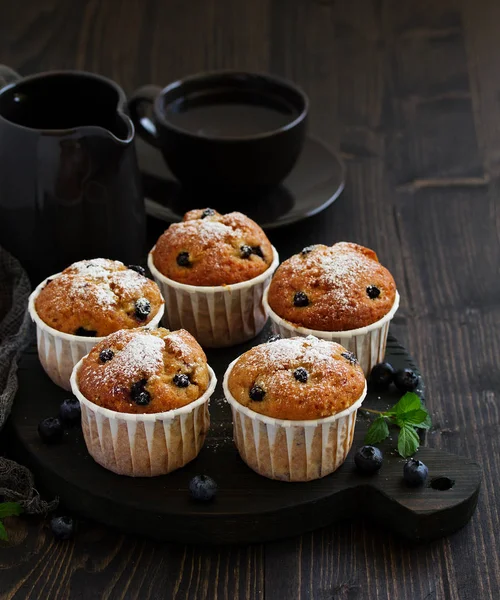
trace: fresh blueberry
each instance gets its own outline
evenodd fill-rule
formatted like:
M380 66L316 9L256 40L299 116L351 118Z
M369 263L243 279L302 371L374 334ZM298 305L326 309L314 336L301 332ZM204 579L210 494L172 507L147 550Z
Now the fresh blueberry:
M81 409L80 402L75 398L68 398L63 401L60 406L59 411L59 417L63 422L71 425L80 422L81 414Z
M303 383L307 383L308 379L308 373L305 368L300 367L296 369L295 370L293 374L295 379L300 382Z
M137 404L141 406L144 406L150 403L151 399L151 395L145 388L147 381L145 378L131 385L131 390L130 392L132 400Z
M419 378L417 374L410 369L406 368L397 371L394 375L394 382L398 390L402 393L411 392L415 390L418 386L419 382Z
M201 214L201 219L203 219L207 217L212 216L215 214L215 210L210 208L207 208L206 210L205 208Z
M105 363L113 359L114 355L114 353L111 349L107 348L102 350L99 355L99 360L101 363Z
M142 321L147 319L151 311L151 305L148 299L143 297L136 300L135 305L135 316L137 320Z
M281 335L279 334L273 334L268 338L267 343L271 343L282 339Z
M346 360L352 364L356 364L359 362L358 361L355 355L351 352L347 351L348 352L341 353L341 356L346 359Z
M253 253L263 259L264 259L264 255L260 246L252 246L251 248Z
M403 470L403 477L405 482L412 487L416 487L424 484L428 476L428 467L422 462L418 460L411 458L405 464Z
M377 364L372 368L369 379L370 387L373 389L382 391L387 389L394 379L395 370L391 364L387 362L384 362Z
M379 297L380 295L380 289L373 285L371 285L366 288L366 292L369 298L371 299L375 299Z
M250 258L250 257L252 253L252 249L250 246L246 245L242 245L240 248L240 254L241 258L246 259Z
M264 399L265 393L266 393L264 389L257 385L255 385L250 389L249 394L251 400L256 401L261 401Z
M357 468L364 473L374 473L381 468L383 461L383 454L377 447L366 445L358 449L354 457L354 461Z
M140 265L128 265L128 269L132 270L136 272L145 277L146 277L146 272L145 268Z
M309 300L307 295L302 291L299 291L295 293L293 302L295 307L305 307L309 305Z
M178 387L181 388L185 388L189 386L190 382L189 376L185 374L176 374L173 379L173 383Z
M217 492L218 487L215 481L210 477L206 475L197 475L191 479L189 483L189 491L192 498L197 501L206 502L212 501Z
M63 436L63 429L62 424L60 419L56 417L48 417L41 421L38 426L38 433L43 442L50 444L57 443L61 441Z
M50 278L46 280L44 288L45 287L46 287L52 282L52 278L51 280Z
M75 528L75 522L72 517L66 516L58 516L52 518L50 522L50 526L55 539L60 541L69 539L74 536Z
M178 265L182 267L192 267L188 251L186 252L180 252L178 255L176 260Z
M80 327L75 331L75 335L79 336L92 337L96 337L97 335L97 331L95 330L90 330L83 328L85 327Z
M306 255L313 251L315 247L315 245L311 245L303 248L301 252L301 255L305 256Z

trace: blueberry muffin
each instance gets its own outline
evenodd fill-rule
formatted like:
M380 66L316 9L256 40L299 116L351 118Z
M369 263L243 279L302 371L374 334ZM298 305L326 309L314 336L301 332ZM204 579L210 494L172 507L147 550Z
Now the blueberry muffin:
M153 262L158 271L169 279L188 285L203 286L218 286L234 284L253 279L267 270L273 261L273 249L263 230L253 221L238 211L222 215L212 209L199 209L186 213L182 222L172 224L158 240L153 252Z
M94 337L102 337L121 329L132 329L149 323L163 306L163 299L156 283L145 276L139 267L127 268L122 262L99 258L76 262L66 269L59 275L48 280L37 296L34 304L37 314L47 325L60 332L79 336Z
M208 388L209 375L205 353L194 338L185 330L171 332L163 328L151 330L143 328L132 330L123 330L112 334L97 344L84 359L79 370L77 381L80 392L90 401L104 408L123 413L156 413L168 411L187 405L202 396Z
M381 265L374 251L356 244L345 242L340 242L330 247L318 245L308 247L281 264L277 270L270 284L267 299L269 306L278 316L295 325L315 330L341 332L368 326L382 319L393 307L396 297L396 287L393 277L387 269Z

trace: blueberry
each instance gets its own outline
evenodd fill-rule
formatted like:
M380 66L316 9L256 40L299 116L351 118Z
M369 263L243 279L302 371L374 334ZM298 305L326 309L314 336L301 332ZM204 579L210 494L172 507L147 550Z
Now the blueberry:
M308 379L308 373L305 368L300 367L296 369L295 370L293 374L295 379L300 382L303 383L307 383Z
M191 479L189 483L189 491L192 498L197 501L206 502L212 501L217 492L218 487L215 481L210 477L206 475L197 475Z
M173 383L178 387L181 388L185 388L189 386L190 382L189 376L185 374L176 374L173 379Z
M347 351L348 352L341 353L341 356L346 359L346 360L352 364L356 364L359 362L358 361L355 355L351 352Z
M419 382L419 378L417 374L410 369L406 368L397 371L394 375L394 382L398 390L402 393L411 392L415 390L418 386Z
M370 388L377 390L382 391L387 389L394 379L395 370L389 362L383 362L375 365L372 369L370 374L369 379Z
M139 298L135 303L135 316L137 320L143 321L147 319L151 311L151 304L147 298Z
M75 398L68 398L61 403L59 410L59 416L61 420L65 423L70 424L75 424L80 422L81 416L81 409L80 402Z
M252 249L250 246L246 245L242 245L240 248L240 254L241 258L246 259L250 258L250 257L252 253Z
M306 255L313 251L315 247L315 245L305 246L301 251L301 255L305 256Z
M151 399L151 395L145 388L148 380L144 378L131 386L130 394L133 401L140 406L144 406L150 403Z
M92 337L96 337L97 335L97 331L95 330L90 330L83 328L85 327L80 327L75 331L75 335L79 336Z
M128 265L128 269L132 270L136 272L145 277L146 277L146 272L145 268L140 265Z
M366 292L369 298L371 299L375 299L379 297L380 295L380 289L373 285L371 285L366 288Z
M52 281L52 279L48 278L50 279L47 279L44 287L47 287Z
M201 219L203 219L207 217L212 216L215 214L215 210L210 208L207 208L206 210L205 208L201 214Z
M264 255L260 246L252 246L251 248L253 253L263 259L264 259Z
M381 468L383 461L383 454L377 447L366 445L358 449L354 457L354 461L357 468L364 473L374 473Z
M101 363L105 363L113 359L114 355L114 353L111 349L107 348L109 349L104 349L100 352L99 356L99 360Z
M275 334L273 335L272 335L268 338L267 343L271 343L279 340L282 339L281 335L279 334Z
M411 458L405 464L403 470L403 477L405 482L412 487L416 487L424 484L428 476L428 467L422 462L418 460Z
M303 291L299 291L295 293L293 301L295 307L305 307L309 305L309 300L306 294Z
M180 253L179 253L176 260L178 265L182 267L192 267L188 252L182 252Z
M59 516L57 517L53 517L50 522L50 526L55 539L58 540L67 540L71 538L74 534L75 530L75 522L72 517L66 516Z
M263 400L266 393L260 386L256 385L253 385L249 392L250 399L254 401L261 401Z
M56 417L48 417L41 421L38 426L38 433L43 442L50 444L57 443L61 441L63 436L63 429L62 424L60 419Z

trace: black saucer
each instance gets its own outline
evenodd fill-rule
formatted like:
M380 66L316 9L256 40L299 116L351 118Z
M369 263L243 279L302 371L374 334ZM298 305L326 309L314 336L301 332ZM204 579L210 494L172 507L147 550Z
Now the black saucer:
M235 210L240 210L256 221L265 229L272 229L293 223L314 215L328 207L340 194L344 187L344 166L339 156L318 139L307 137L303 151L296 165L283 184L257 199L250 198L228 208ZM191 196L172 175L158 150L137 137L136 142L139 166L142 176L147 214L169 223L179 221L187 210L208 206L218 209L217 202L212 199Z

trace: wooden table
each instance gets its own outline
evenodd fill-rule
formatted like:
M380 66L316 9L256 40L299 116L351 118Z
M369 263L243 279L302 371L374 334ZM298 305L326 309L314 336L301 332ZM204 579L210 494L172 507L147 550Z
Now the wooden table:
M435 421L428 444L475 458L485 471L477 513L467 527L450 538L415 547L368 522L344 523L286 541L246 547L184 547L128 537L91 523L83 523L75 542L55 544L46 523L21 519L7 523L12 544L0 546L0 598L64 599L69 598L332 600L442 600L490 599L500 597L499 503L495 493L499 479L500 325L500 187L500 4L495 0L465 1L337 0L185 0L101 1L29 0L3 3L0 15L0 59L24 74L60 67L92 70L116 79L128 92L145 83L166 83L187 73L219 67L271 71L293 79L303 86L311 98L310 131L341 150L347 165L347 184L342 198L322 215L271 236L284 256L309 243L352 240L374 248L396 277L403 301L392 330L410 348L427 379L428 403Z

